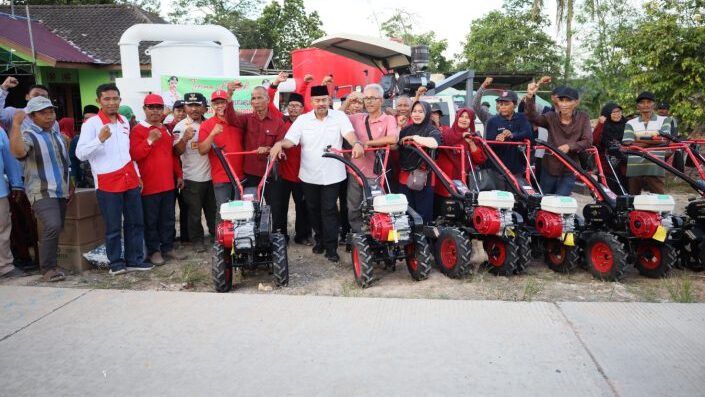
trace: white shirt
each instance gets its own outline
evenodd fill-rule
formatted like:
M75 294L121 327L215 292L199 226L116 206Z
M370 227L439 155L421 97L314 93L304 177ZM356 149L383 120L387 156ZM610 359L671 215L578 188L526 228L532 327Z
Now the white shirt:
M101 113L90 118L83 123L76 149L76 157L82 161L89 161L94 178L97 184L98 179L97 175L105 174L113 172L125 167L126 164L132 161L130 154L130 127L128 122L123 116L118 115L117 122L113 123L105 116ZM104 125L109 125L111 136L102 143L98 137ZM135 170L139 173L135 164Z
M335 110L328 110L328 114L322 121L316 118L315 111L311 111L298 117L288 130L285 138L295 144L301 146L301 163L299 173L299 178L306 183L321 185L329 185L343 181L346 177L345 165L338 160L321 157L328 146L338 149L342 149L343 135L353 132L353 128L347 115L343 112Z
M181 135L187 128L187 123L192 122L191 126L194 130L194 137L186 143L186 148L184 152L181 156L183 175L184 180L199 182L211 181L211 171L210 162L207 155L201 155L198 150L198 138L201 121L193 121L188 117L177 123L173 130L174 138L174 146L181 141Z

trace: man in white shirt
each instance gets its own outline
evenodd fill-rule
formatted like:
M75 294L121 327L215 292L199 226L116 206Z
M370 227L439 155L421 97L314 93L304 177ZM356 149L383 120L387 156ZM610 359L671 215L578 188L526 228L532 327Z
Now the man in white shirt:
M90 162L96 185L96 195L106 227L106 251L110 262L110 275L122 274L128 271L150 270L153 266L144 262L144 227L140 183L136 167L130 156L130 127L128 121L117 112L121 101L119 90L114 83L101 84L97 89L97 101L100 106L100 112L83 123L76 150L77 159ZM122 253L122 237L124 233L124 260Z
M215 216L217 211L211 173L210 162L207 155L200 155L198 148L198 133L201 124L204 120L203 115L206 111L207 105L206 99L201 93L185 93L184 100L187 117L176 125L173 130L174 138L174 152L181 157L184 185L181 193L188 209L188 235L196 252L205 252L207 248L204 239L204 233L200 214L204 213L210 236L215 236Z
M336 160L322 157L328 147L342 149L343 137L353 148L353 158L360 158L364 152L363 144L357 140L350 120L344 112L330 109L330 98L326 86L313 86L311 90L312 111L298 117L282 140L274 144L270 152L271 158L279 158L282 150L301 145L301 163L299 173L311 223L315 234L313 252L319 254L324 253L329 261L336 262L340 259L337 253L337 241L339 220L336 202L341 183L347 178L344 164Z

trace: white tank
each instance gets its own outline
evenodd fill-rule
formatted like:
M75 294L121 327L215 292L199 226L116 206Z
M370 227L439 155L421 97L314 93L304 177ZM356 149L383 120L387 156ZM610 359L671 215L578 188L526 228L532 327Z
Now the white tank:
M556 214L567 215L576 213L578 208L577 202L574 198L570 197L560 196L544 196L541 200L541 208L542 210Z
M225 220L234 221L243 220L247 220L251 219L254 215L254 209L253 202L249 201L243 201L237 200L221 204L220 211L221 218Z
M668 195L652 194L644 194L635 196L634 197L634 208L637 210L655 212L661 213L668 212L673 212L675 206L675 202L672 196Z
M375 212L384 213L402 213L406 212L408 206L408 202L406 196L402 194L387 194L383 195L377 196L373 198L373 208Z
M514 207L515 199L513 194L509 192L496 190L490 191L483 191L478 194L478 205L483 206L499 209L511 209Z
M223 76L223 63L218 61L223 58L223 48L215 43L206 41L192 42L165 41L149 48L146 53L151 56L152 77L158 77L165 75L211 77ZM236 53L232 56L238 56Z

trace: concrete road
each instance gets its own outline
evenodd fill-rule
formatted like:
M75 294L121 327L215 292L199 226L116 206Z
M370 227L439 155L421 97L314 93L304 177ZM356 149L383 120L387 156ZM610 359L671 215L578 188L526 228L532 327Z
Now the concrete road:
M705 305L618 303L566 303L340 298L335 297L56 289L0 286L0 396L88 395L115 396L428 396L432 395L495 396L705 396Z

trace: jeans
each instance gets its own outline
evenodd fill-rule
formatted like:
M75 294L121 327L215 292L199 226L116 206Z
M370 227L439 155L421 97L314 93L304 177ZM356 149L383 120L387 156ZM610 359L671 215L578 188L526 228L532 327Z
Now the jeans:
M43 272L57 267L57 257L59 236L63 228L67 203L67 199L49 198L45 198L36 201L33 205L33 210L37 219L44 227L43 233L40 237L41 244L40 255L40 267Z
M540 179L540 185L544 195L548 195L571 196L576 180L576 176L573 174L557 176L554 176L548 173L547 169L542 169L542 173Z
M336 203L339 193L341 183L336 183L329 185L320 185L305 183L302 182L301 186L305 199L308 211L310 223L314 231L314 239L317 246L322 246L328 254L336 253L337 249L338 239L339 215Z
M142 203L140 188L135 188L124 192L115 193L96 190L96 195L106 228L106 251L111 267L122 265L138 265L144 263L144 227ZM122 234L124 234L124 260L122 249Z
M429 182L421 191L410 190L405 184L400 184L399 188L401 194L404 194L407 198L409 206L417 212L422 217L424 224L428 224L433 220L434 200L434 191Z
M148 256L156 252L166 253L173 249L175 235L175 191L172 190L164 192L142 196L142 200L144 219L144 225L145 243Z
M215 226L215 218L216 210L213 186L211 181L200 182L185 180L182 194L188 208L188 232L190 240L195 244L199 244L204 242L204 232L202 224L202 213L205 214L206 222L211 236L214 236L216 231Z

